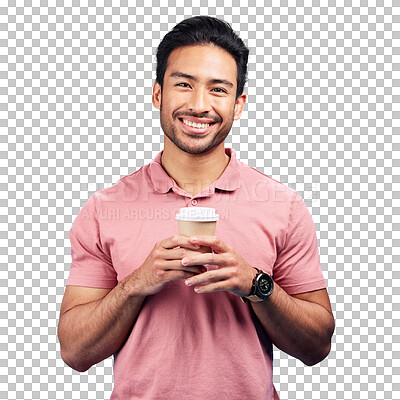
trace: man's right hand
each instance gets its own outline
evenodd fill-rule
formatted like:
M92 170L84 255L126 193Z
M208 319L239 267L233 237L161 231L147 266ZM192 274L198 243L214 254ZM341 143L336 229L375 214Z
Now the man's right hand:
M86 371L90 366L103 360L118 351L125 341L140 310L142 304L146 296L157 293L169 282L190 277L203 272L203 266L183 266L181 262L182 258L198 253L196 245L189 242L189 238L184 236L174 236L156 243L143 265L112 289L101 289L72 286L67 286L60 312L60 318L58 330L62 357L67 364L78 371Z
M189 241L189 237L176 235L168 238L156 243L154 247L140 268L139 268L131 275L131 279L134 280L135 294L141 296L146 296L155 294L161 290L168 282L185 279L206 271L205 267L200 265L192 266L183 266L180 261L185 257L198 253L199 246L193 244Z

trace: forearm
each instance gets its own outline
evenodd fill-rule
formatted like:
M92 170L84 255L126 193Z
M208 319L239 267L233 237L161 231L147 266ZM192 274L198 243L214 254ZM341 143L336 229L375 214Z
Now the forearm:
M118 285L103 298L89 303L76 306L63 314L60 318L58 332L61 348L61 354L64 361L74 369L82 372L113 354L122 346L135 321L145 297L134 294L131 281L127 278Z
M334 330L334 320L332 314L326 309L318 304L295 298L289 295L275 283L274 291L266 302L256 303L252 302L251 304L254 311L271 340L279 349L301 360L307 365L313 365L319 362L329 354L331 342L331 338Z

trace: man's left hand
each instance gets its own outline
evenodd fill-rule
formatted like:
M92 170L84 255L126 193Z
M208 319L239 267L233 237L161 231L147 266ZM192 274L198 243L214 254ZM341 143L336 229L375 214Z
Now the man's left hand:
M251 266L232 248L215 236L194 236L189 239L194 244L198 244L202 246L212 247L213 253L204 253L183 258L181 262L184 265L203 265L207 264L214 265L218 265L218 269L208 271L186 279L185 283L189 286L195 286L196 293L209 293L219 291L229 291L234 294L241 297L249 295L252 287L252 283L257 271Z

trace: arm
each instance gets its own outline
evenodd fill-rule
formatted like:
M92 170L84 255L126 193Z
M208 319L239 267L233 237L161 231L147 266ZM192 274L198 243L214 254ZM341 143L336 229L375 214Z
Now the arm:
M161 290L169 282L190 277L203 271L205 267L199 266L183 267L180 261L183 257L195 254L199 247L190 243L187 237L175 236L164 240L156 244L141 267L112 289L98 289L81 287L67 286L60 312L60 318L58 328L58 333L61 349L61 355L64 361L75 370L82 372L118 351L126 339L138 315L143 302L147 296L155 294Z
M65 292L60 312L60 318L58 328L58 333L61 349L61 357L70 367L80 372L84 372L94 364L103 360L116 352L122 345L138 314L144 299L139 293L135 296L133 291L128 288L130 283L135 281L133 276L128 278L111 290L71 286L67 286Z
M328 296L326 290L322 290L290 296L275 282L274 290L269 299L262 303L250 303L264 329L274 344L282 350L298 358L307 365L313 365L325 358L330 350L330 345L334 327L334 320L332 315ZM214 253L207 253L186 258L182 260L183 265L206 264L212 264L219 265L219 269L209 271L186 280L187 286L195 286L196 293L208 293L226 290L238 296L248 296L251 290L253 280L256 274L255 269L247 263L243 259L235 250L216 237L208 236L191 237L192 243L212 247Z
M252 309L257 316L261 324L273 343L281 350L299 359L306 365L313 365L321 361L329 354L331 345L331 339L335 326L328 295L326 289L291 296L275 283L273 293L266 301L257 303L251 302Z

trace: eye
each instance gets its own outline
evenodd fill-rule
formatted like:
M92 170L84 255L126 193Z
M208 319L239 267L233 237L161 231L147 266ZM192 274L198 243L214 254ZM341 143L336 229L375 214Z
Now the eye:
M190 85L188 83L184 82L179 82L181 83L177 83L176 86L183 87L190 87Z
M221 88L216 88L212 89L212 90L218 93L227 93L227 91L225 89Z

